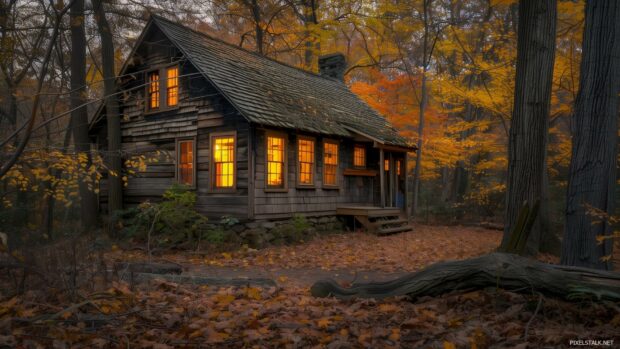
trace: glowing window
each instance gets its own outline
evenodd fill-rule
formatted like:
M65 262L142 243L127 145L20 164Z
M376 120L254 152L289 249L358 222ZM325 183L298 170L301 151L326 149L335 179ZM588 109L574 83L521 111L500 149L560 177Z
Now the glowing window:
M315 141L308 139L298 139L298 160L299 164L298 171L298 180L299 184L304 185L314 185L314 175Z
M160 104L160 94L159 75L159 71L153 71L148 74L149 86L148 91L149 105L149 109L158 109Z
M364 146L360 145L356 145L354 146L354 150L353 163L354 167L365 167L366 165L366 150Z
M396 163L397 176L400 176L401 174L401 161L399 160L397 160Z
M168 106L176 106L178 103L178 92L179 88L178 83L178 67L172 67L167 69L167 85L166 94L167 98L166 98Z
M337 178L338 156L338 144L329 142L324 142L324 169L323 184L333 186L337 185Z
M389 159L385 159L384 162L384 169L385 171L389 171L390 169L390 164Z
M194 186L194 142L191 140L184 140L178 142L178 182L185 185Z
M235 184L235 168L234 164L235 148L235 138L232 136L216 136L212 138L213 160L213 180L215 188L233 188Z
M284 188L284 179L285 157L285 139L281 137L269 136L267 138L267 175L266 179L268 188Z

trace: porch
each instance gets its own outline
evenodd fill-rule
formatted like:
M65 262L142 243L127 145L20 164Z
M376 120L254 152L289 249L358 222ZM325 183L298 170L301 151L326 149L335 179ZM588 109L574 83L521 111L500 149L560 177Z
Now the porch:
M412 227L410 226L406 215L400 207L354 206L342 205L337 207L337 215L350 217L350 222L355 230L358 228L363 228L368 232L380 235L385 235L411 231Z

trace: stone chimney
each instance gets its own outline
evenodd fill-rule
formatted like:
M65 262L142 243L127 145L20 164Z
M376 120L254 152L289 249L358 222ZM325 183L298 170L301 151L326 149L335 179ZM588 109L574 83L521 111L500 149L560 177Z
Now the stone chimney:
M319 71L320 75L333 78L340 81L344 81L344 74L347 66L345 56L340 53L334 53L332 54L324 55L319 57L318 61Z

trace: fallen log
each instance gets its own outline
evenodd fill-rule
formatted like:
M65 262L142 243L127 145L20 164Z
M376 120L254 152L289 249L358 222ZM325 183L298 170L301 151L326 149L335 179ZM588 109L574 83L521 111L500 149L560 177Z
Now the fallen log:
M181 265L172 263L159 263L137 262L116 262L114 265L114 269L118 272L142 273L163 274L180 274L184 271Z
M311 288L311 294L316 297L335 297L340 299L361 298L374 298L378 299L395 296L409 296L413 299L424 296L435 296L454 291L468 291L490 287L501 288L515 292L529 293L538 292L548 296L571 300L589 297L605 300L620 301L620 273L583 268L548 264L512 254L502 253L493 253L476 258L458 261L452 261L436 263L420 271L408 274L391 281L354 284L348 288L341 287L334 280L328 279L318 281Z
M176 275L164 274L142 273L132 273L127 275L121 276L121 278L131 283L142 283L157 279L178 284L200 285L219 286L251 286L269 288L278 286L274 280L266 278L222 278L206 277L195 275Z

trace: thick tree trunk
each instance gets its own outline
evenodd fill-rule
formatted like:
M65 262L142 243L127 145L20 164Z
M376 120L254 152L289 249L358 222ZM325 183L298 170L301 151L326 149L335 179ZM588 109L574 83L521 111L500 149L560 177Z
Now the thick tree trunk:
M421 97L419 112L418 135L416 157L413 179L413 189L412 212L412 217L418 212L419 200L420 183L422 150L423 146L423 137L427 96L427 88L426 84L427 80L426 75L426 68L424 68L422 78Z
M614 193L616 177L618 117L618 94L620 90L620 3L614 0L602 0L586 2L582 62L581 60L579 92L576 99L572 124L572 156L569 170L566 221L562 251L562 264L604 269L611 269L611 263L601 259L612 254L613 243L609 238L601 244L597 244L597 236L611 234L611 228L608 223L592 224L594 218L588 215L588 206L603 211L610 215L614 214Z
M530 205L540 199L541 207L540 213L546 212L546 197L544 187L544 177L549 120L549 114L554 61L557 8L556 0L521 0L519 4L519 14L515 92L515 98L509 137L509 152L505 228L502 244L504 248L509 240L522 205L527 201ZM538 252L541 236L546 230L546 218L539 214L529 236L526 252L533 254Z
M435 296L454 291L467 291L492 287L501 288L515 292L529 293L538 292L548 296L571 300L583 297L620 301L620 274L577 267L568 267L543 263L527 258L511 254L495 253L472 259L436 263L420 271L406 275L392 281L361 284L355 284L348 288L341 287L334 281L329 279L316 282L311 288L312 296L323 297L333 296L340 299L361 298L382 298L407 295L413 298L425 296Z
M115 212L122 210L123 206L121 170L122 170L120 117L118 99L114 94L117 90L115 71L114 44L111 29L105 15L105 11L101 0L93 0L93 5L95 12L95 16L102 45L102 66L104 82L104 88L108 141L107 157L108 163L108 169L117 175L108 175L108 214L110 218L114 216ZM115 223L111 221L111 226Z
M430 21L429 15L431 2L433 0L423 0L423 14L424 26L422 68L421 97L419 109L418 135L415 166L413 180L413 188L412 209L411 216L414 217L418 210L419 202L420 181L421 169L421 160L423 153L423 137L427 99L427 74L430 57L429 49Z
M85 76L86 66L85 51L86 53L85 31L84 0L76 0L72 5L70 11L71 45L71 78L70 82L71 92L70 96L71 104L71 110L72 128L75 150L79 157L87 159L89 166L91 157L90 150L90 140L88 134L88 120L86 104L86 81ZM94 227L97 219L97 208L96 197L93 191L85 181L81 180L79 186L82 228L87 229Z

